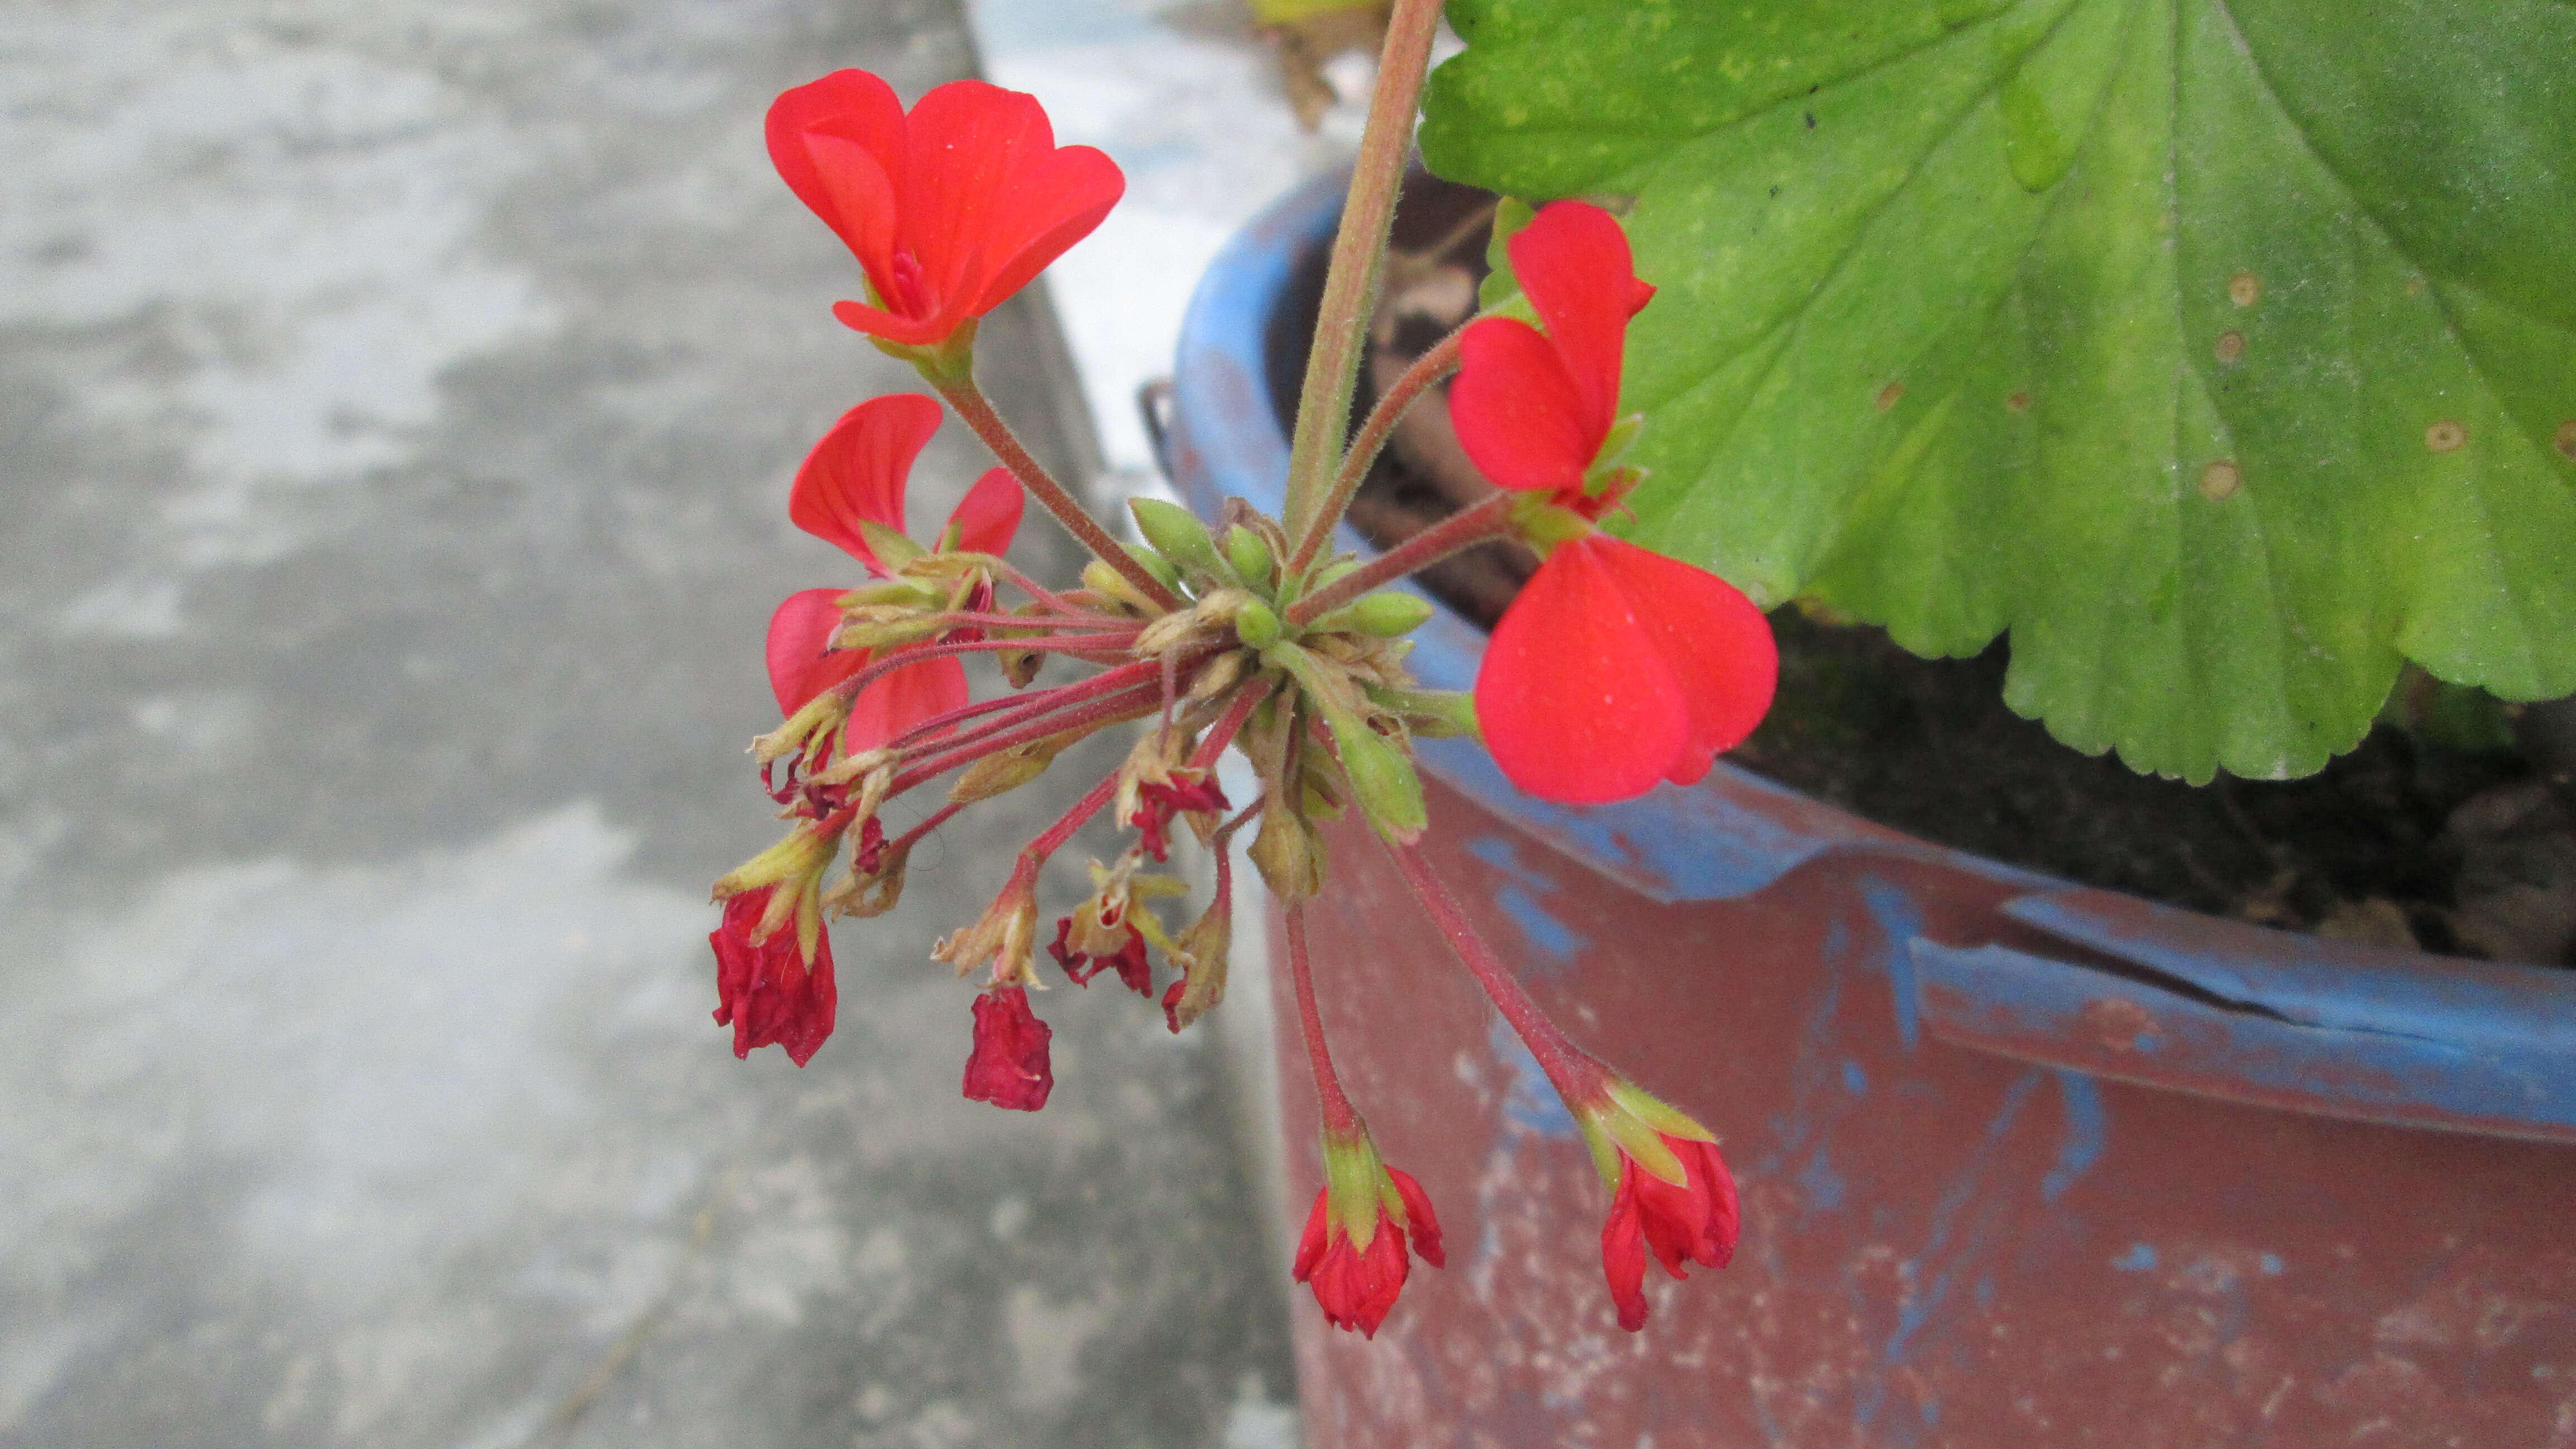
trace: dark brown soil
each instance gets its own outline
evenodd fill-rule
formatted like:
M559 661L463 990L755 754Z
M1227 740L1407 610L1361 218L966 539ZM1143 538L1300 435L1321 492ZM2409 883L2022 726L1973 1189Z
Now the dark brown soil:
M2562 748L2571 707L2563 702L2522 713L2418 676L2400 684L2398 715L2316 776L2282 783L2221 778L2204 788L2147 776L2064 747L2001 703L2009 645L2000 639L1973 660L1923 660L1894 645L1880 629L1822 623L1791 606L1772 615L1782 654L1781 690L1769 719L1730 759L1818 797L1931 840L2080 882L2259 923L2450 954L2576 964L2576 805ZM1491 204L1487 195L1420 176L1409 186L1353 423L1403 367L1472 313ZM1382 547L1491 491L1456 448L1441 394L1425 397L1368 478L1351 518ZM1464 615L1490 625L1537 561L1518 546L1491 546L1448 562L1425 581ZM1272 330L1272 395L1291 410L1321 287L1321 248L1302 266Z

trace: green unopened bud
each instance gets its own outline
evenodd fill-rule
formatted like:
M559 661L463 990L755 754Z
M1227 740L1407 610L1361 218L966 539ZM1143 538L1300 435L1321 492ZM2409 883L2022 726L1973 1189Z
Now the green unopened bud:
M1267 605L1256 600L1243 604L1233 619L1237 635L1244 645L1256 649L1266 649L1279 642L1282 635L1282 624L1277 614Z
M1428 822L1422 784L1404 750L1355 720L1348 726L1328 715L1340 761L1358 804L1381 835L1397 845L1413 843Z
M1433 605L1418 596L1401 591L1390 590L1373 593L1317 619L1312 626L1316 632L1352 631L1389 639L1399 638L1413 631L1431 617Z
M1146 498L1129 499L1129 508L1145 541L1165 559L1183 573L1219 578L1222 572L1215 546L1204 524L1187 509L1168 502Z
M1237 575L1247 587L1266 592L1276 584L1276 562L1269 544L1259 533L1241 524L1235 524L1227 530L1224 541L1225 552Z

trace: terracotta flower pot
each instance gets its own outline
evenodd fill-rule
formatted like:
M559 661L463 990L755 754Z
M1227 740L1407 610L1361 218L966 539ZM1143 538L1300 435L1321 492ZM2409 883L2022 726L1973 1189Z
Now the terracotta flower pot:
M1312 922L1327 1023L1349 1085L1389 1156L1429 1188L1449 1234L1448 1269L1420 1269L1375 1343L1333 1332L1301 1301L1296 1336L1312 1446L2174 1445L2576 1446L2576 972L2373 950L2270 931L2052 880L1898 834L1723 764L1705 784L1603 809L1561 808L1518 795L1470 743L1432 744L1430 853L1546 1006L1585 1043L1722 1132L1743 1192L1745 1235L1732 1267L1658 1288L1642 1335L1615 1328L1597 1242L1606 1199L1566 1114L1359 828L1334 839L1333 894ZM1330 233L1340 189L1331 183L1296 192L1234 243L1201 286L1182 342L1168 451L1176 478L1203 513L1235 494L1275 510L1287 459L1264 342L1295 255ZM1283 1044L1293 1233L1319 1180L1303 1052ZM1441 688L1471 683L1482 635L1444 613L1419 634L1418 673Z

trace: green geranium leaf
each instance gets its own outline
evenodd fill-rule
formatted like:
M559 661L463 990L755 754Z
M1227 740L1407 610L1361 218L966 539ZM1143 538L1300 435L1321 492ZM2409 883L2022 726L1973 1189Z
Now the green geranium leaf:
M1642 275L1662 290L1632 328L1625 403L1649 415L1634 457L1653 471L1634 499L1638 540L1715 568L1767 604L1802 594L1875 623L1920 654L1965 654L2012 630L2008 701L2080 750L2117 749L2134 768L2190 778L2307 774L2363 735L2403 660L2513 699L2576 691L2576 5L2554 0L1558 0L1450 0L1466 50L1433 76L1422 146L1440 173L1528 199L1586 195L1624 211Z

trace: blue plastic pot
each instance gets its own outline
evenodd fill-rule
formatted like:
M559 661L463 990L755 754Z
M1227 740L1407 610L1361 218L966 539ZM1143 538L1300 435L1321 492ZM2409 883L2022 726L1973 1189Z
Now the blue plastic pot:
M1309 1430L1316 1445L1498 1444L2364 1444L2576 1445L2576 972L2378 950L2256 928L2063 882L1907 837L1722 763L1703 785L1604 808L1564 808L1519 795L1471 742L1429 743L1434 857L1576 1035L1724 1133L1747 1203L1744 1243L1732 1268L1664 1291L1644 1336L1611 1329L1595 1256L1603 1196L1564 1118L1360 833L1336 836L1335 894L1313 922L1335 1042L1389 1158L1421 1176L1447 1217L1451 1267L1420 1274L1374 1346L1327 1335L1309 1308L1299 1324ZM1276 513L1288 454L1264 360L1272 316L1298 256L1330 237L1341 186L1329 181L1295 192L1231 245L1202 284L1182 339L1168 449L1174 478L1202 514L1234 495ZM1443 610L1418 635L1415 670L1430 686L1469 687L1483 635ZM1290 1045L1286 1099L1308 1100L1302 1053ZM1311 1158L1311 1120L1291 1120L1292 1162ZM1318 1177L1306 1161L1292 1231Z

